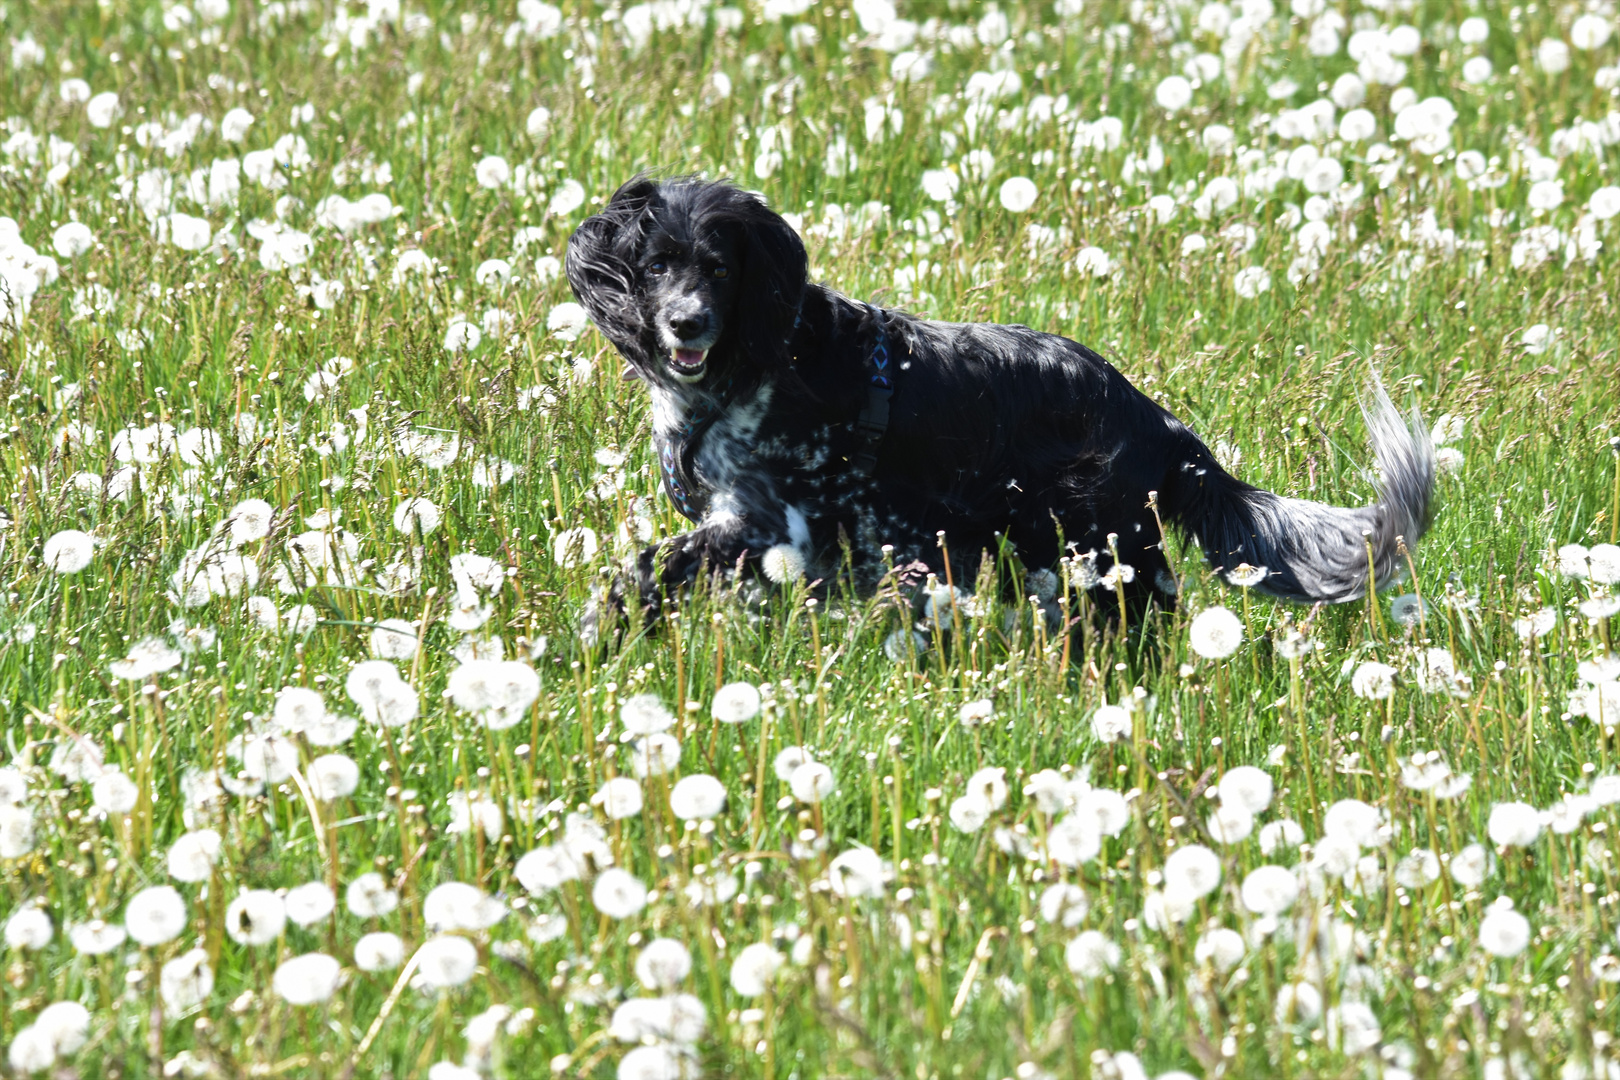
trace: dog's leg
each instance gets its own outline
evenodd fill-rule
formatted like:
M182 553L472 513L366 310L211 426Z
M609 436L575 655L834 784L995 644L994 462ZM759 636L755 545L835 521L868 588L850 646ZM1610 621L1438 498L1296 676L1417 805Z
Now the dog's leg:
M693 584L705 567L714 572L734 567L745 569L757 566L760 556L775 543L788 540L785 529L761 528L739 517L725 515L662 543L650 546L641 551L629 573L614 585L621 607L633 587L644 617L650 622L658 618L663 602L684 586Z

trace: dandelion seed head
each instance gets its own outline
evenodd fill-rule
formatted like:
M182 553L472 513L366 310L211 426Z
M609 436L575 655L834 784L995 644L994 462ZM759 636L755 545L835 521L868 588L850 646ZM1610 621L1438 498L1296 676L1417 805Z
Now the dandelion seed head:
M1441 872L1441 863L1436 853L1428 849L1419 848L1411 851L1398 862L1393 872L1396 883L1404 888L1415 891L1420 890L1439 880Z
M42 551L42 561L47 568L60 575L78 574L89 566L94 557L94 538L84 531L70 529L57 532L45 541Z
M1247 910L1256 915L1277 917L1288 911L1293 905L1299 894L1300 888L1298 879L1293 871L1281 866L1267 865L1253 870L1245 877L1240 891L1242 902Z
M1235 653L1243 641L1244 635L1242 622L1235 613L1224 607L1217 606L1209 608L1195 616L1191 624L1189 643L1194 652L1208 659L1223 659Z
M802 554L796 546L789 544L780 544L769 547L761 558L761 570L768 579L779 586L800 580L805 572L806 563Z
M391 932L371 932L360 937L354 946L353 955L356 967L360 970L370 973L395 970L403 963L405 950L404 942L398 935Z
M54 935L52 923L49 914L41 907L35 904L26 904L13 911L6 921L4 929L4 941L8 949L33 951L43 948L50 943Z
M185 928L188 918L185 900L173 886L161 885L141 890L133 896L126 907L124 925L129 937L139 944L150 947L160 945L177 937Z
M1171 75L1161 80L1156 87L1154 93L1155 102L1166 111L1173 113L1185 108L1192 101L1193 89L1191 82L1185 77L1178 75Z
M1060 820L1049 830L1047 840L1047 855L1061 866L1077 867L1093 860L1100 854L1102 837L1094 816L1071 813Z
M1345 1001L1328 1012L1328 1041L1330 1045L1340 1047L1348 1057L1366 1053L1376 1048L1383 1036L1376 1016L1367 1004L1356 1001Z
M1028 211L1035 203L1039 195L1039 189L1029 177L1015 176L1003 182L998 191L999 201L1003 208L1014 213L1022 213Z
M383 917L395 911L399 904L399 893L389 886L387 879L375 871L362 874L349 883L345 891L345 904L350 913L359 918L366 919Z
M1272 281L1270 273L1261 266L1248 266L1238 271L1233 279L1234 290L1241 299L1255 299L1261 294L1270 290Z
M1054 769L1043 769L1031 776L1023 792L1033 800L1040 812L1049 816L1057 814L1069 808L1070 802L1068 786L1069 782L1063 774Z
M1236 766L1223 774L1218 784L1218 794L1222 803L1236 805L1251 814L1263 813L1270 805L1273 797L1274 785L1270 775L1263 770L1252 766Z
M136 642L130 649L126 657L111 663L108 668L114 677L127 681L139 681L172 669L182 663L183 655L162 639L155 637L145 637Z
M336 900L331 890L324 882L311 881L288 890L283 900L284 909L288 920L301 927L307 928L325 920L335 910Z
M842 898L881 897L884 893L888 874L881 858L873 849L862 847L853 847L836 856L829 865L827 876L829 886L835 895Z
M117 768L109 768L96 778L92 785L92 801L96 808L105 814L113 816L128 814L134 809L138 801L139 791L134 781Z
M598 875L592 889L592 902L598 911L609 918L622 920L635 915L647 904L648 888L636 877L624 870L612 866Z
M1385 700L1394 694L1396 671L1392 666L1375 661L1367 661L1359 665L1352 676L1351 687L1356 696L1368 700Z
M77 1001L58 1001L44 1007L29 1027L53 1057L66 1057L76 1053L88 1043L91 1018L89 1011Z
M1083 791L1076 793L1071 789L1070 797L1073 804L1072 816L1097 831L1100 836L1118 836L1130 821L1130 807L1124 796L1108 788L1088 787Z
M278 966L272 978L272 988L276 994L289 1004L296 1006L309 1006L330 1000L340 984L341 965L335 958L323 953L309 953L286 960Z
M635 695L625 700L620 706L620 720L626 733L635 736L643 736L666 731L675 724L675 717L657 694L646 693Z
M106 954L122 946L128 935L124 926L97 919L82 923L70 924L65 932L75 950L81 954L89 956Z
M819 803L834 791L835 783L834 774L826 765L813 761L808 761L797 767L789 777L789 786L793 796L802 803L809 804Z
M442 517L440 509L431 501L422 497L412 497L401 501L396 505L392 514L392 522L396 530L408 536L414 536L419 533L424 536L431 534L439 527Z
M225 922L227 934L238 944L256 946L272 944L280 937L287 919L285 906L281 897L269 890L255 889L241 892L226 908Z
M1097 930L1088 930L1081 933L1069 942L1065 949L1065 962L1070 971L1077 979L1088 980L1102 977L1118 966L1122 956L1120 947Z
M588 565L595 559L599 549L599 543L596 533L590 528L584 526L559 531L553 539L553 555L558 564L565 568L575 568Z
M164 1007L171 1015L185 1012L207 1000L214 987L214 976L205 948L194 948L165 963L160 970L159 988Z
M535 669L520 661L484 660L466 660L451 672L447 689L448 695L459 708L478 717L491 730L501 730L514 726L525 718L529 708L539 696L540 681Z
M618 1080L691 1080L701 1074L692 1052L680 1044L655 1043L634 1048L621 1059L616 1074Z
M1541 812L1525 802L1510 801L1493 804L1487 823L1487 832L1492 842L1500 846L1527 847L1539 838L1542 827Z
M1518 955L1529 945L1532 936L1530 923L1527 918L1513 908L1512 903L1504 898L1500 898L1489 907L1480 923L1479 932L1480 945L1486 952L1501 958L1510 958Z
M790 781L797 769L814 759L806 748L798 746L788 746L779 751L773 762L773 770L778 779L785 782Z
M615 777L605 781L592 799L592 803L601 807L606 815L614 821L633 817L640 813L643 807L643 795L640 785L633 779L626 777Z
M953 826L959 831L965 833L974 833L983 827L988 820L992 811L982 798L974 793L954 799L949 808L948 816Z
M758 716L762 707L762 699L757 686L747 682L733 682L721 686L716 692L711 705L711 716L720 723L735 724L746 722Z
M554 891L569 881L578 880L581 875L581 867L563 846L557 845L538 848L525 854L514 867L514 874L526 890L537 896Z
M673 990L690 975L692 967L692 956L684 944L672 938L656 938L643 947L638 954L634 965L637 978L646 989L657 992Z
M1255 823L1253 814L1240 804L1222 804L1206 818L1206 828L1212 839L1221 844L1230 846L1247 840L1253 831Z
M1490 872L1493 860L1489 851L1482 844L1469 844L1451 857L1448 869L1454 881L1465 888L1476 888L1481 885Z
M219 833L212 829L202 829L188 832L179 837L170 848L167 857L167 866L170 876L181 882L196 883L208 880L219 861L222 845L222 839Z
M782 956L770 943L757 942L741 948L731 965L729 981L734 991L741 996L750 998L763 996L783 962Z
M1084 920L1089 910L1089 898L1080 886L1069 883L1058 882L1047 887L1041 894L1038 905L1041 916L1045 922L1071 929L1080 925Z
M679 779L669 793L671 812L680 820L704 820L716 817L724 811L727 799L726 789L720 780L708 774L694 774Z
M1106 743L1128 739L1132 731L1132 721L1130 713L1123 706L1103 704L1092 715L1092 730L1098 740Z
M1166 889L1184 890L1195 898L1203 897L1219 885L1222 874L1220 858L1206 846L1193 844L1178 848L1167 857L1163 870Z
M588 324L588 317L584 308L575 302L564 302L553 307L547 314L547 327L553 336L563 341L574 341L584 332Z
M681 759L682 749L679 741L667 733L655 733L636 740L632 745L631 756L632 771L638 779L669 774L677 767Z
M1309 982L1297 982L1283 985L1278 992L1274 1009L1274 1014L1279 1024L1298 1023L1313 1025L1322 1015L1323 1003L1321 993Z
M893 663L901 663L913 658L919 658L928 651L928 639L922 634L914 630L901 629L890 633L885 639L882 647L885 657Z
M504 919L507 912L505 904L474 885L460 882L445 882L431 890L423 902L423 918L430 930L436 932L474 932L487 929Z
M1232 970L1241 962L1247 951L1243 936L1238 931L1223 927L1216 927L1202 933L1195 944L1194 955L1199 962L1209 964L1223 974ZM1157 1080L1165 1080L1162 1075Z
M1415 626L1429 613L1430 607L1419 597L1410 593L1395 597L1391 603L1390 614L1391 620L1402 626Z
M1379 831L1385 820L1383 812L1376 807L1357 799L1343 799L1329 806L1323 818L1323 828L1325 833L1331 836L1339 836L1362 848L1378 846L1379 842Z

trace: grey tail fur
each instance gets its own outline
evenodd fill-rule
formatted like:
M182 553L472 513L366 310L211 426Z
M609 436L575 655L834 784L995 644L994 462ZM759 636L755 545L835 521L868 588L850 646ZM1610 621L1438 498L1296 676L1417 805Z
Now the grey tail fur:
M1168 506L1172 520L1193 534L1213 568L1228 575L1242 563L1267 570L1256 590L1290 601L1340 603L1364 597L1371 568L1375 590L1398 578L1406 565L1401 545L1412 550L1430 523L1434 499L1435 457L1431 439L1415 408L1408 423L1375 376L1361 403L1381 481L1378 503L1354 509L1280 496L1241 482L1222 469L1200 443L1200 460L1183 465L1176 501Z

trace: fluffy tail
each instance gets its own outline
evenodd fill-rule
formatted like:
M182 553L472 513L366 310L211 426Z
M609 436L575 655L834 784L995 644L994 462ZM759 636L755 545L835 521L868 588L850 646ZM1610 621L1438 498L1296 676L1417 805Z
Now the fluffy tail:
M1245 484L1224 471L1202 447L1201 461L1182 466L1177 502L1168 507L1172 520L1193 534L1211 565L1229 576L1242 564L1266 570L1255 589L1296 602L1344 602L1364 597L1371 568L1375 589L1398 577L1405 566L1399 543L1413 549L1430 522L1435 474L1434 448L1416 409L1408 423L1375 378L1361 403L1381 480L1379 502L1356 510L1284 497Z

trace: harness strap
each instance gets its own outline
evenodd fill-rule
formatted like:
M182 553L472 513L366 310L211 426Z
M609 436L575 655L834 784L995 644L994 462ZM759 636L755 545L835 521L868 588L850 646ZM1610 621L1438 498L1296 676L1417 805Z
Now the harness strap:
M736 380L734 371L707 401L692 412L684 424L669 438L656 438L660 469L667 493L682 515L693 521L700 520L707 508L707 499L693 481L692 469L697 449L704 435L730 401Z
M868 358L868 396L856 422L856 431L859 443L853 462L855 469L864 476L870 476L876 467L877 447L886 432L890 419L890 402L894 389L890 368L890 358L883 309L870 305L866 305L874 320L877 332L876 341Z

